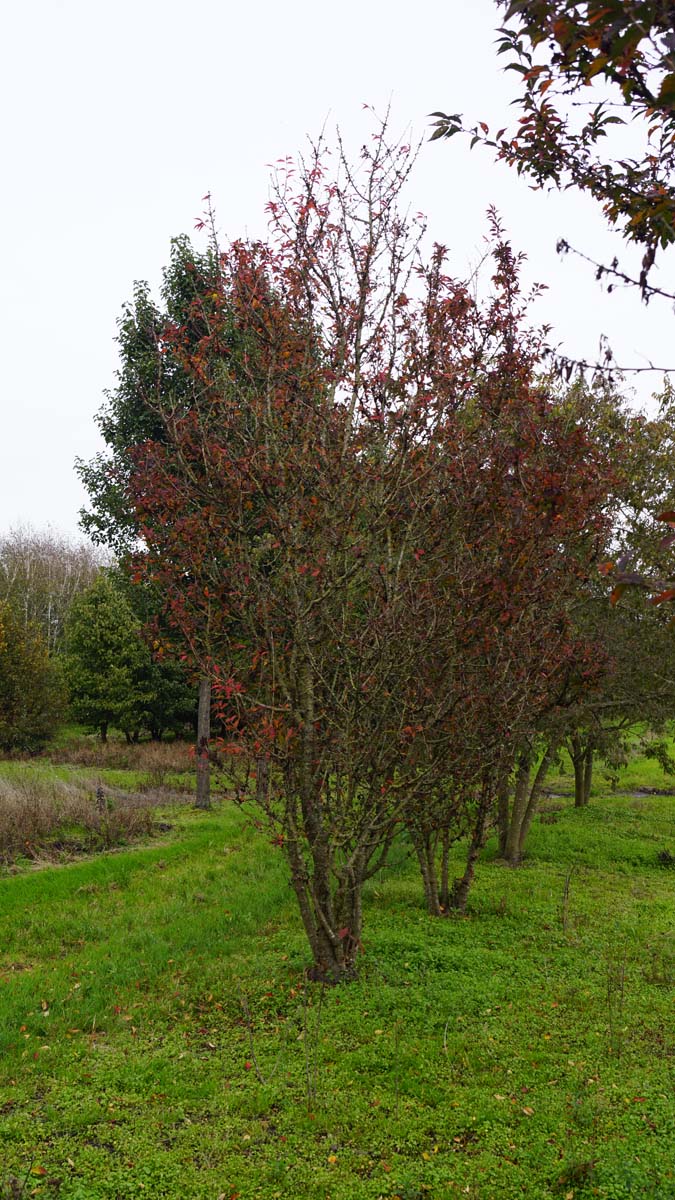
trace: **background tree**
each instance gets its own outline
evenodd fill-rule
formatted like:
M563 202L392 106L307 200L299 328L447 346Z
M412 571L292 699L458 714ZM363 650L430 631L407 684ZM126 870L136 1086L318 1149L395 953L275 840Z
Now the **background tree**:
M147 582L134 582L126 565L109 569L108 573L115 588L125 600L138 623L146 652L141 666L133 682L145 698L142 724L153 740L160 740L166 733L178 737L194 736L197 722L197 702L194 675L176 643L175 634L162 614L163 600Z
M66 650L65 667L70 696L70 708L75 719L98 731L102 741L106 741L109 728L114 727L124 732L129 738L136 737L143 725L149 694L148 680L144 676L149 651L142 641L140 624L124 596L105 572L101 572L92 585L72 603L66 626Z
M45 641L38 626L28 621L6 602L0 601L0 747L5 753L32 752L41 749L57 728L64 715L65 695L62 675L59 666L49 658Z
M587 686L598 676L601 660L594 634L576 627L574 613L591 579L597 580L597 564L608 532L607 507L612 480L605 447L580 409L572 421L549 382L539 380L541 343L521 327L527 307L519 295L517 265L505 247L499 247L499 270L494 278L499 317L492 329L503 337L499 353L477 373L466 406L459 447L463 471L454 491L445 490L456 517L446 530L456 606L452 616L461 657L455 668L464 678L467 695L451 749L445 751L443 765L449 787L437 789L433 802L412 810L411 831L422 867L428 906L433 913L465 905L479 851L499 813L504 853L509 838L525 819L524 794L518 786L510 813L503 814L511 776L533 762L537 724L563 703L571 673L581 669ZM470 840L466 871L452 890L448 886L445 855L455 820L456 793L473 758L473 772L468 778ZM441 872L434 870L430 849L442 847ZM438 892L428 882L441 878Z
M575 776L575 804L585 807L590 795L594 759L603 759L610 769L625 759L627 739L638 723L646 739L661 731L673 712L673 656L675 649L670 628L661 613L628 597L622 606L610 605L602 577L619 545L629 554L637 570L652 573L663 566L664 552L651 513L671 498L675 468L671 417L668 410L670 389L665 389L660 416L651 419L630 409L614 388L603 383L591 388L580 382L559 397L558 404L570 422L584 421L592 439L605 448L611 463L611 478L606 499L606 540L597 560L600 571L593 572L579 590L571 613L580 654L568 664L563 686L555 704L534 715L531 731L520 748L511 796L503 796L500 821L500 850L513 865L520 860L546 777L563 745L569 752Z
M41 631L48 651L51 655L61 649L67 612L75 596L91 584L101 565L101 554L90 544L84 542L74 543L52 530L37 531L27 527L17 527L0 537L0 599L10 604L17 615L21 615L26 625L37 625Z
M172 241L170 262L164 273L160 306L153 301L147 283L136 283L133 301L124 307L118 334L121 364L116 388L109 392L97 419L107 449L88 463L79 460L76 467L90 497L90 507L81 512L81 524L94 542L111 548L121 565L127 564L132 550L137 549L138 528L135 513L129 501L128 484L135 448L149 439L158 442L166 435L159 401L187 412L199 404L203 391L202 384L183 369L184 350L209 341L214 302L218 295L219 265L213 247L200 255L185 237ZM205 674L199 686L197 745L197 806L207 808L210 803L209 747L211 707L210 680ZM172 651L170 640L162 638L164 679L168 683L167 670ZM148 613L146 591L145 618L152 623L159 619L159 611ZM228 353L233 338L225 338L219 353ZM180 646L174 648L177 662L187 648Z
M109 727L119 729L131 740L136 740L146 730L153 739L160 739L164 733L183 735L194 729L196 714L194 688L185 665L171 655L164 656L162 643L157 636L151 646L148 642L148 611L156 610L157 601L147 597L146 589L133 587L126 572L119 569L110 569L100 573L95 581L72 605L67 619L65 665L71 700L71 711L74 717L99 732L105 742Z

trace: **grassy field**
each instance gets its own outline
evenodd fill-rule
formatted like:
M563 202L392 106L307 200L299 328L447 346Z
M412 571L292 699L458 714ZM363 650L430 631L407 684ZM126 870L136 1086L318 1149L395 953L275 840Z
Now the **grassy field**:
M305 981L306 952L282 859L236 807L224 802L204 816L184 806L172 812L172 829L132 848L0 878L0 1196L95 1200L162 1198L330 1200L443 1200L447 1197L675 1198L675 871L659 866L660 851L675 853L675 797L603 795L584 811L565 806L533 829L527 862L515 872L500 866L488 846L465 919L434 920L424 913L416 870L402 847L367 895L365 950L359 982L332 990Z

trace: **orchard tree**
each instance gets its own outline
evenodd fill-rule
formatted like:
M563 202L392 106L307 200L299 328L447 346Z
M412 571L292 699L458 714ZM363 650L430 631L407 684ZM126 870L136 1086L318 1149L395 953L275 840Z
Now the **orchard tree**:
M600 758L613 773L625 757L628 734L639 724L647 746L660 745L651 741L672 715L675 698L672 664L675 647L667 621L658 609L643 606L635 595L610 606L602 575L614 572L612 557L619 545L630 554L635 569L652 575L663 568L667 552L650 513L671 502L675 467L672 415L669 411L670 388L663 394L660 415L651 419L630 409L607 382L590 388L580 381L558 397L557 404L566 421L585 422L591 440L605 447L612 469L605 505L606 537L598 559L598 567L579 590L571 612L578 651L567 666L556 704L533 714L532 727L518 751L516 772L501 801L499 828L501 853L513 866L520 861L549 770L563 746L568 750L574 769L576 806L586 806L590 795L594 760ZM616 587L615 603L624 589Z
M40 629L35 623L27 622L24 617L5 601L0 601L0 748L4 753L33 752L41 749L57 728L64 715L65 695L63 680L59 665L49 658L46 644Z
M288 862L317 977L337 980L353 974L361 941L363 883L381 866L398 828L445 787L461 788L474 851L482 842L500 777L512 757L509 739L522 722L533 687L545 690L569 649L564 604L547 614L547 586L560 586L563 536L577 537L582 554L592 553L604 468L580 429L562 430L532 375L540 339L526 328L516 259L494 223L495 295L484 305L446 272L443 247L422 258L419 226L400 215L399 200L413 162L408 146L387 144L385 126L352 166L342 151L331 174L324 144L279 180L269 208L272 234L269 243L233 243L221 253L218 288L203 298L212 331L196 345L167 325L160 349L177 356L198 397L189 408L158 393L155 409L162 435L135 447L127 488L144 548L136 572L162 590L168 614L196 660L213 673L227 734L224 746L244 798L252 797ZM234 327L245 350L230 360L225 352Z
M452 618L461 655L457 668L464 678L468 697L455 721L456 737L442 759L447 785L436 790L432 802L411 807L408 822L421 865L428 908L431 913L464 908L479 852L492 826L498 819L506 853L504 804L512 775L533 758L524 748L531 746L543 714L554 712L564 703L571 673L581 670L587 687L599 674L602 657L596 639L575 627L575 611L590 579L597 580L597 566L608 532L607 505L612 480L606 451L581 413L571 422L550 382L537 379L541 343L517 327L527 310L518 290L517 264L502 246L496 288L493 334L500 330L503 342L493 362L478 372L468 401L460 443L462 473L448 499L455 515L449 540L455 609ZM456 822L457 793L463 788L468 803L464 815L470 833L465 875L450 886L447 873L447 850ZM517 787L506 830L522 832L522 788Z

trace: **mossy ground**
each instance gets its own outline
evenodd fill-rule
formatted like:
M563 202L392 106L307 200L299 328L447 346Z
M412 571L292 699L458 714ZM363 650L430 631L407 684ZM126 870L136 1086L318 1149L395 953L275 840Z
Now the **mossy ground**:
M675 873L657 865L659 850L675 851L675 797L602 796L578 812L567 803L551 824L534 824L526 864L515 872L498 864L488 846L465 919L433 920L423 910L417 873L403 846L368 891L363 964L358 982L329 990L305 981L306 950L281 856L234 805L223 802L206 815L180 809L167 840L0 880L0 1195L84 1200L262 1198L273 1200L444 1200L451 1197L675 1197Z

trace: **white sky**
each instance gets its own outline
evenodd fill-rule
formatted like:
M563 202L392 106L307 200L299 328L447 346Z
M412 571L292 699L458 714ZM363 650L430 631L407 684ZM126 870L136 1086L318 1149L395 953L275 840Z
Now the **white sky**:
M74 534L84 496L73 470L74 457L90 458L100 446L94 419L105 388L114 385L116 320L136 278L158 283L172 236L193 230L204 193L211 190L222 238L264 234L269 162L296 153L323 125L339 123L348 144L357 148L373 128L364 102L382 111L391 99L393 130L424 136L430 110L459 111L497 127L506 124L514 86L493 49L497 12L492 0L418 0L414 5L388 0L345 0L326 6L311 0L232 2L225 0L102 0L35 0L5 7L0 68L0 100L4 117L0 219L4 242L0 313L3 395L0 431L0 531L24 521ZM588 267L554 253L558 235L598 257L622 251L590 200L573 195L538 194L478 147L472 153L458 139L424 146L410 191L411 203L428 214L431 236L451 247L451 268L460 277L480 257L487 205L496 203L516 247L528 253L527 277L550 285L535 314L552 325L567 354L594 358L600 332L608 333L618 358L634 364L673 362L672 312L657 300L645 311L634 292L604 297ZM661 385L661 377L641 376L640 397Z

